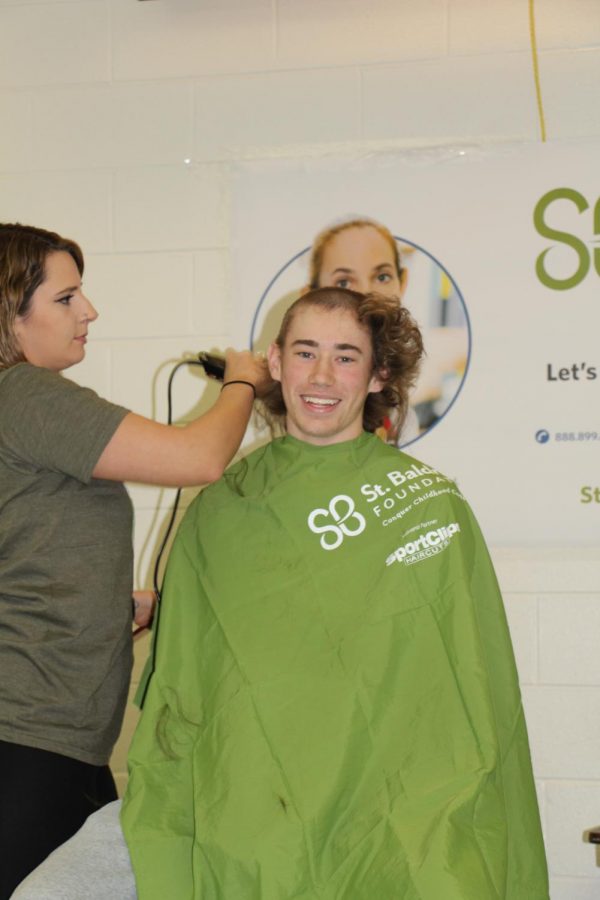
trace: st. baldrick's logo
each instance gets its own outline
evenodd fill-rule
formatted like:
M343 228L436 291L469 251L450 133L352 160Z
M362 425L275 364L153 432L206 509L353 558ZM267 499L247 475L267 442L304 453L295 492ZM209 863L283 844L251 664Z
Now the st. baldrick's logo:
M332 498L327 508L318 508L312 511L308 517L308 525L312 532L321 535L320 540L321 547L325 550L333 550L339 547L346 537L354 537L363 532L366 526L366 519L355 510L355 505L353 499L346 495L340 494Z

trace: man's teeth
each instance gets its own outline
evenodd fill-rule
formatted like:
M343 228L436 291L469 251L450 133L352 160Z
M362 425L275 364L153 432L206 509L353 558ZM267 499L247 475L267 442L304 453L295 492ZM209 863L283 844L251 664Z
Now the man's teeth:
M305 403L306 402L317 405L332 406L339 402L335 399L333 399L318 397L304 396Z

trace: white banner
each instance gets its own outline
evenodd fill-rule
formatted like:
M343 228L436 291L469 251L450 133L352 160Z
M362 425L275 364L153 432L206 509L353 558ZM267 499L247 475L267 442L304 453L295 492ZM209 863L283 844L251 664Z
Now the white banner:
M235 176L233 204L234 334L237 344L264 349L277 330L282 311L308 282L309 249L316 234L332 224L351 217L368 217L384 224L396 238L409 277L403 301L422 326L428 357L412 400L418 430L412 431L405 451L456 478L478 514L489 542L496 544L597 544L600 539L600 188L597 172L600 142L579 142L452 150L444 149L374 157L252 162L241 165Z

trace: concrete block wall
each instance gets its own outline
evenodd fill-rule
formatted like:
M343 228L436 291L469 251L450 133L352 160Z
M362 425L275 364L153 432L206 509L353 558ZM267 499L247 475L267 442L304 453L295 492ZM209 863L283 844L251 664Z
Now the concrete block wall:
M166 418L165 388L171 361L187 352L228 343L232 314L228 212L232 167L238 159L307 155L475 142L536 141L540 136L532 71L528 0L224 0L0 0L0 218L40 224L77 238L86 252L85 287L100 311L86 361L69 375L141 413ZM600 680L595 651L600 625L600 552L595 548L513 548L492 548L504 592L521 677L552 876L552 900L593 900L600 890L600 873L593 848L581 841L584 828L600 823ZM600 135L600 3L596 0L535 0L541 82L549 140ZM137 485L132 491L136 509L136 583L149 585L154 551L172 494ZM215 392L192 369L178 374L175 415L182 418L208 406ZM113 761L120 783L124 785L126 750L136 716L131 709ZM149 644L145 637L137 644L136 679Z

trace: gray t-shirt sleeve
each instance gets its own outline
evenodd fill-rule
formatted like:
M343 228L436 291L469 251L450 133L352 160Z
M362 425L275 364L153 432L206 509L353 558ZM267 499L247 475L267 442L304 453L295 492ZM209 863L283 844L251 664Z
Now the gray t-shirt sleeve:
M90 481L94 467L128 410L103 399L90 389L82 387L57 373L27 364L20 364L4 373L0 383L0 399L2 426L1 440L6 454L16 467L23 466L63 473L85 483Z

